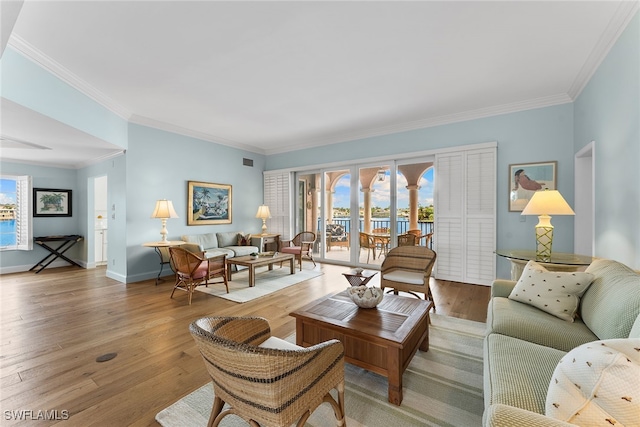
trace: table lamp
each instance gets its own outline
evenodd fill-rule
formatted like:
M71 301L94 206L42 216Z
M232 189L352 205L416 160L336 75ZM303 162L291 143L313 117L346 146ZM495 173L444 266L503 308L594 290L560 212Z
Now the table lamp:
M262 235L266 235L267 234L267 230L266 219L271 218L271 216L269 208L267 205L260 205L256 214L256 218L260 218L263 222L262 227Z
M553 235L553 227L551 224L551 215L575 215L575 213L562 196L557 190L543 190L535 192L520 215L538 215L539 223L535 226L536 234L536 258L540 260L549 260L551 256Z
M162 228L160 233L162 237L161 243L168 244L167 236L168 232L166 226L166 222L168 218L178 218L178 216L174 209L172 202L165 199L161 199L156 202L155 208L150 218L157 218L161 219L162 223Z

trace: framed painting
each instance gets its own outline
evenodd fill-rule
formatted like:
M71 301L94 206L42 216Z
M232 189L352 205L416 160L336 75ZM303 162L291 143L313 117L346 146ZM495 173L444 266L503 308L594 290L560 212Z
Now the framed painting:
M549 162L509 164L509 211L514 212L521 212L530 200L535 191L547 189L552 190L556 190L557 161L549 161Z
M33 188L33 217L72 217L72 190Z
M227 224L232 223L232 187L231 185L192 181L188 181L188 205L187 210L188 214L187 225L198 225Z

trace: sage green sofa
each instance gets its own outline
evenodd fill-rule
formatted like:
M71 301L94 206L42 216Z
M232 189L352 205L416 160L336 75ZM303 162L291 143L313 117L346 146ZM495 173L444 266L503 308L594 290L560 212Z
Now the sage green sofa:
M593 341L620 338L640 338L640 274L620 263L610 260L599 259L593 262L585 271L594 275L594 279L580 299L577 317L573 323L556 317L530 305L508 298L517 281L496 280L492 285L487 321L487 334L484 341L484 390L485 410L483 418L483 426L569 426L573 425L545 415L546 396L552 376L561 358L568 352L578 346Z
M227 259L239 256L245 256L250 254L259 252L259 248L255 246L238 244L245 235L242 231L232 231L230 232L205 233L190 235L185 235L181 236L182 241L188 242L181 246L187 250L194 252L204 252L207 258L225 254Z

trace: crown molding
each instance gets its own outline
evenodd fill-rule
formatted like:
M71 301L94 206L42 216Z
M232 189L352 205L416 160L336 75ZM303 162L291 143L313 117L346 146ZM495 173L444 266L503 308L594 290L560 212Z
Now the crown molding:
M246 144L240 142L219 137L201 132L196 131L179 126L134 114L129 119L129 123L132 123L157 129L181 135L215 143L231 147L236 149L240 149L259 154L266 155L265 150Z
M367 138L374 137L450 124L501 115L562 104L571 103L572 99L566 94L559 94L520 102L511 103L458 113L382 127L337 135L325 138L316 138L304 141L296 142L293 150L291 142L284 146L266 151L266 155L278 154L292 151L311 148Z
M123 119L126 120L131 116L131 112L103 93L48 56L43 53L16 34L12 33L8 42L11 47L61 80Z
M624 1L620 3L609 23L579 72L568 92L572 100L575 100L586 86L613 46L624 31L631 20L639 9L640 2L635 1Z

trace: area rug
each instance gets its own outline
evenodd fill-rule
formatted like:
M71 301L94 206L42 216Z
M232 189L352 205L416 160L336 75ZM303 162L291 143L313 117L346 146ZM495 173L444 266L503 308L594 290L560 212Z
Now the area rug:
M287 266L282 268L276 267L271 271L266 268L257 270L255 278L255 286L249 288L248 279L248 270L244 270L232 274L232 280L228 282L229 286L229 292L227 294L223 284L211 284L207 287L199 286L195 290L239 303L243 303L270 294L279 290L318 276L323 274L319 267L312 269L295 270L295 274L291 275L289 267Z
M473 427L481 425L483 409L482 344L486 324L434 314L430 328L430 348L428 352L418 351L403 376L403 400L400 407L387 402L387 381L385 377L345 363L345 409L348 427L443 426ZM213 401L212 387L209 383L168 407L156 415L156 419L163 427L203 427L207 424ZM329 404L322 404L312 415L305 426L323 427L336 425ZM247 427L246 422L231 414L222 421L221 427ZM293 334L286 340L295 341Z

